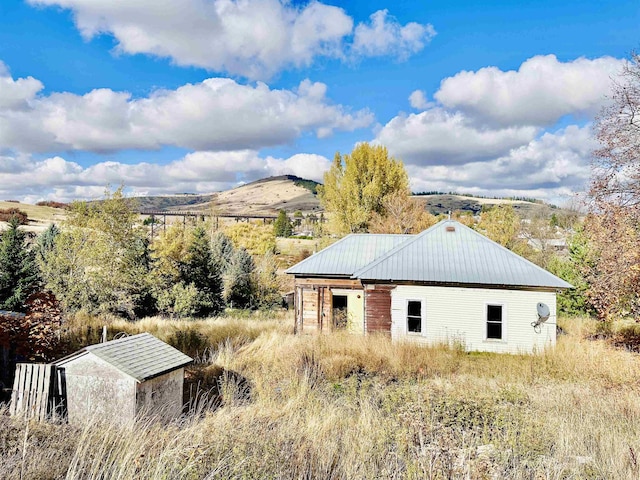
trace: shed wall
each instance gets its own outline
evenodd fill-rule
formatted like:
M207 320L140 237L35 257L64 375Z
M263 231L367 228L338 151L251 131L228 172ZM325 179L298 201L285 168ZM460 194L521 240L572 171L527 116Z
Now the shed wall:
M90 353L68 361L62 366L66 387L68 420L70 424L79 424L98 419L110 421L114 419L124 422L134 419L136 411L136 380Z
M464 345L466 350L485 351L501 353L531 353L556 344L556 297L554 292L548 292L452 287L420 286L398 286L391 293L392 339L425 343L458 343ZM503 340L486 340L486 312L487 304L496 304L503 305ZM407 304L408 300L422 300L425 307L423 327L421 334L407 333ZM540 333L535 333L531 323L537 319L536 306L538 302L547 303L552 314L548 321L542 325Z
M139 414L147 414L158 415L167 419L177 418L182 412L183 397L184 367L140 383L137 386L136 412Z

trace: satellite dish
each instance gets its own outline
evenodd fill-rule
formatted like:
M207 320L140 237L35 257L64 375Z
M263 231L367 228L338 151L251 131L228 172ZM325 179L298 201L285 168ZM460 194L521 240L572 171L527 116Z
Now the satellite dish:
M540 323L542 323L549 319L550 314L550 310L548 306L544 303L540 302L537 305L537 312Z
M545 303L539 302L536 307L537 311L537 315L538 319L531 324L534 329L536 333L540 333L541 329L540 325L544 323L549 319L550 315L550 311L549 307Z

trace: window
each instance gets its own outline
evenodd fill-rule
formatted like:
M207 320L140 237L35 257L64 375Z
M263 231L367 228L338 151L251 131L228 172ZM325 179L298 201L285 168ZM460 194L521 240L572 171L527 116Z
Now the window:
M487 305L487 333L486 338L499 340L503 339L503 305Z
M409 300L407 303L407 331L410 333L422 333L422 301L417 301Z

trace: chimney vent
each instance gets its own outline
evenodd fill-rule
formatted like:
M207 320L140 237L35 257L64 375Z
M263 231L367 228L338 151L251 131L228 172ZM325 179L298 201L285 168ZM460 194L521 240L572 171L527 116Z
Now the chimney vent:
M447 226L446 228L446 232L455 232L455 226Z

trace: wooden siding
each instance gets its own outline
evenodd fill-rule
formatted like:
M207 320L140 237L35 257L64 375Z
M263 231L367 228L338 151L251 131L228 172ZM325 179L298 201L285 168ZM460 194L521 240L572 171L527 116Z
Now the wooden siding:
M319 290L308 288L304 288L301 290L302 294L302 303L301 307L302 319L302 331L306 333L312 333L320 330L318 305L319 307Z
M353 290L362 288L362 283L358 280L339 278L295 278L295 332L300 333L329 333L333 330L332 313L332 289Z
M365 328L367 333L380 332L391 334L391 292L396 286L384 285L367 285L365 289Z

